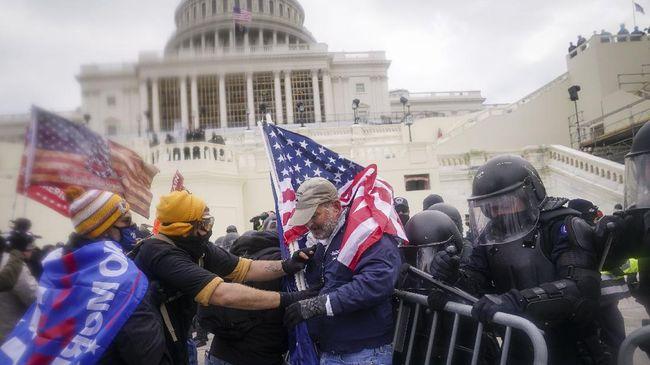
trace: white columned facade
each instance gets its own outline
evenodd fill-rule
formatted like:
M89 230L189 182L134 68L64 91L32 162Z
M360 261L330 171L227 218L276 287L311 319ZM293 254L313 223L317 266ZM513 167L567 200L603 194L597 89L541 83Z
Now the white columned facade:
M352 100L350 87L349 82L349 77L342 76L340 79L340 84L342 92L343 97L342 104L342 114L341 116L344 120L348 118L353 119L352 104Z
M152 111L153 127L155 132L160 132L161 128L160 114L159 91L158 79L152 79Z
M253 73L249 72L250 73L246 73L247 95L247 103L248 119L248 123L250 127L255 127L255 118L256 112L254 102L253 78Z
M220 118L221 128L228 128L227 107L226 103L227 103L225 83L225 74L218 74L219 86L219 104Z
M274 83L275 105L275 109L276 113L275 118L276 118L275 123L279 125L283 123L284 118L283 111L283 106L281 86L281 71L274 71Z
M235 34L233 30L229 30L229 38L230 42L229 46L232 48L236 46L235 41Z
M244 35L244 48L245 52L249 52L250 50L250 43L249 32L245 32Z
M277 46L278 42L278 36L277 31L274 30L273 33L273 45L276 46Z
M262 28L261 27L258 31L258 42L257 44L261 49L264 45L264 32Z
M291 71L284 71L285 89L285 99L287 118L287 124L294 124L294 112L291 81Z
M199 129L200 122L199 113L198 87L197 76L192 74L191 79L191 113L193 120L191 121L193 129Z
M191 129L191 125L189 121L189 110L187 96L187 76L183 76L179 78L180 86L180 93L181 115L181 124L182 128L186 128Z
M331 77L328 70L322 70L323 86L323 91L325 110L325 116L324 121L335 121L334 114L333 101L332 86Z
M215 50L219 48L220 47L219 38L219 32L217 29L214 33L214 46Z
M206 49L206 37L204 32L201 36L201 44L202 52L205 53Z
M322 123L322 114L321 105L320 90L318 74L318 69L312 69L311 71L313 91L314 109L314 113L315 123Z

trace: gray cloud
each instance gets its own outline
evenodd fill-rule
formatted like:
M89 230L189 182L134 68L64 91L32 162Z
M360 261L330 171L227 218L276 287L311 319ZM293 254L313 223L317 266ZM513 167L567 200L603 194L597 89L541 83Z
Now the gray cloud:
M306 25L318 40L328 44L333 51L354 51L385 50L393 63L389 72L390 88L407 88L414 91L429 91L481 89L490 102L510 102L536 89L566 70L565 57L568 42L575 40L577 33L588 37L592 31L605 28L614 33L619 23L626 22L631 27L632 11L629 1L596 0L552 1L492 0L448 1L416 0L301 0L307 16ZM80 105L80 92L75 77L83 63L133 62L143 50L162 50L170 34L174 31L173 15L179 0L22 0L18 1L3 1L0 16L0 113L25 112L32 103L59 110L72 109ZM636 18L645 28L650 22L650 16Z

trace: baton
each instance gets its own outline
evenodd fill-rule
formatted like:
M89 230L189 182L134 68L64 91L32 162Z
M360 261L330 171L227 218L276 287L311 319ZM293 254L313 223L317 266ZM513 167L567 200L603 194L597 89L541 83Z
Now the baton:
M464 299L469 301L472 303L477 303L478 299L470 294L456 287L448 285L441 281L434 278L434 277L427 273L412 266L405 264L410 272L435 285Z
M615 223L611 222L610 222L606 224L607 231L608 230L609 231L608 235L603 251L598 270L599 274L602 270L604 265L612 244L614 236L614 231L616 227Z

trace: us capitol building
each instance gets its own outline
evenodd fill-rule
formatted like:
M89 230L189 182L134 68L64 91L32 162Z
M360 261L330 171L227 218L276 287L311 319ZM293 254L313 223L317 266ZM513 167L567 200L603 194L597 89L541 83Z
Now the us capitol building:
M516 102L496 105L487 104L480 91L451 91L416 93L404 89L388 90L389 61L384 52L329 52L327 44L319 43L304 26L305 12L296 0L183 0L177 7L174 20L177 27L162 53L141 52L137 63L83 65L77 77L83 94L80 109L59 113L137 151L145 160L161 169L153 184L152 216L159 196L168 192L175 171L183 173L187 189L205 198L217 221L214 237L224 234L226 225L235 224L241 232L250 229L249 218L273 208L267 157L257 125L268 112L275 123L305 135L363 165L377 163L380 175L392 184L396 195L408 198L412 214L421 210L421 199L434 192L465 213L474 171L489 158L502 152L523 155L539 169L551 195L591 199L607 213L622 200L625 170L621 163L634 131L650 118L650 38L635 40L594 36L572 55L566 55L567 71ZM44 236L41 244L65 240L72 228L68 220L40 205L16 196L10 187L0 191L0 203L35 220L34 231ZM22 140L29 115L0 115L0 184L15 186L22 149ZM243 27L234 25L234 7L252 12L252 20ZM0 229L5 229L13 210L0 210ZM186 140L187 131L204 131L206 139ZM567 89L580 85L579 100L571 101Z

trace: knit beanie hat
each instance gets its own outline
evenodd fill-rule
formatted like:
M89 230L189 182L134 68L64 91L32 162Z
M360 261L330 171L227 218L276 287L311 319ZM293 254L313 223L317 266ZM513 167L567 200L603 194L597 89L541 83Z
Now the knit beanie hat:
M99 190L92 190L84 191L83 189L75 187L71 187L65 190L66 198L70 204L69 211L76 233L82 236L92 238L98 237L105 232L122 216L129 211L129 205L123 198L116 194L111 192Z
M190 233L192 226L191 222L195 222L201 220L206 206L204 200L186 191L175 191L167 195L161 197L159 203L156 208L157 212L157 218L161 224L158 232L168 236L184 236Z

